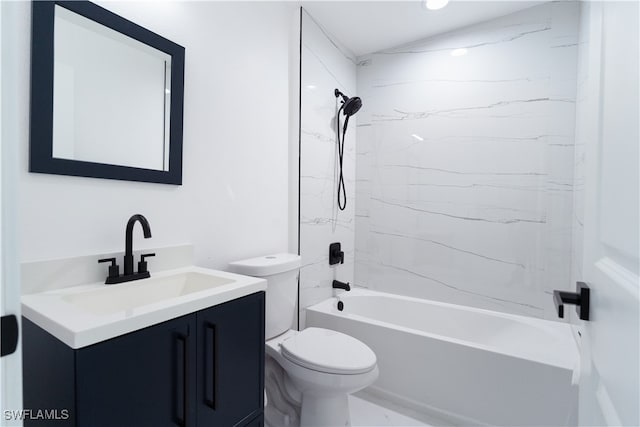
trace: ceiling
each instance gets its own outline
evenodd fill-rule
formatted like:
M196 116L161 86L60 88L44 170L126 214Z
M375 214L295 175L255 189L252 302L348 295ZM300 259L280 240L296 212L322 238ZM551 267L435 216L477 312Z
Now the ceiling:
M479 0L463 1L452 0L445 8L435 11L424 8L420 0L374 1L310 1L303 1L302 5L327 32L357 56L401 45L507 14L543 3L545 1L483 1Z

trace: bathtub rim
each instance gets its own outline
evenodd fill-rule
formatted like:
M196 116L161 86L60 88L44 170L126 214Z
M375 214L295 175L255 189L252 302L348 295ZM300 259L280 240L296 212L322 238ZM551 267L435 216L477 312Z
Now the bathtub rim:
M485 351L501 354L534 363L538 363L572 371L575 375L580 370L580 356L578 347L571 329L571 324L501 312L432 300L388 293L355 286L348 294L342 293L310 306L305 309L322 314L334 316L352 320L357 322L370 324L389 329L398 330L402 332L445 341ZM555 328L570 339L572 354L562 358L548 358L527 355L494 346L425 331L395 324L356 314L340 312L336 307L337 301L347 302L349 298L358 296L382 296L397 299L435 305L442 307L467 311L494 316L538 327L535 323L541 323L545 330Z

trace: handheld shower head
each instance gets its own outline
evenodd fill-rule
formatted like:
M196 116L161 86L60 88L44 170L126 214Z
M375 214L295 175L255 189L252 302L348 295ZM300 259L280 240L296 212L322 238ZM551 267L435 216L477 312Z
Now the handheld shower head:
M344 112L347 116L351 116L358 112L362 105L362 100L358 97L353 97L344 102Z
M362 100L358 97L354 97L350 98L345 95L337 89L335 89L334 93L336 97L342 97L342 103L343 101L342 107L343 111L346 116L351 116L357 113L362 106Z
M336 88L334 91L336 98L342 98L342 103L338 111L335 119L337 140L338 144L339 166L339 171L337 198L338 206L339 210L345 210L347 200L346 190L344 182L343 169L344 141L345 136L349 122L349 118L358 112L362 106L362 100L358 97L348 97ZM340 136L339 115L341 109L345 116L342 133L342 137Z

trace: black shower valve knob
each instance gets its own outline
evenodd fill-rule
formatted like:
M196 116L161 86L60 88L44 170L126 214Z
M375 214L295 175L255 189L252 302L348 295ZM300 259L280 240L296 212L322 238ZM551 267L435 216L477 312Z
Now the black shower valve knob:
M344 264L344 253L341 249L341 242L336 242L331 244L330 243L329 252L329 265L340 264Z

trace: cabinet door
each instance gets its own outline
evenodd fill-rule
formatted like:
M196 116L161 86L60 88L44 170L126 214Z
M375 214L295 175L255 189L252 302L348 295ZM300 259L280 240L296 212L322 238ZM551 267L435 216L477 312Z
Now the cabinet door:
M263 427L264 425L264 419L263 414L262 414L251 420L246 424L242 427Z
M156 427L173 426L192 427L196 425L194 404L195 380L195 315L188 315L78 350L76 356L77 425L96 427L139 427L150 426Z
M247 422L263 411L264 367L264 292L259 292L197 313L198 352L197 357L198 374L197 383L197 420L199 426L233 426Z

